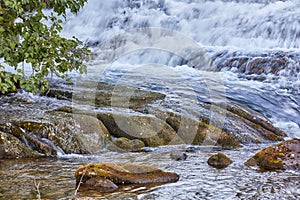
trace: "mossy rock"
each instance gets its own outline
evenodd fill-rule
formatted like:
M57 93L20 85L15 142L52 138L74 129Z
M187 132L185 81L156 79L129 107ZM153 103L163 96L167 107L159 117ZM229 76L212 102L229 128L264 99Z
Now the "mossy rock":
M224 154L219 152L219 153L213 155L209 158L207 162L209 165L218 169L222 169L225 168L232 163L232 161L229 157Z
M108 183L103 185L108 185L107 189L111 190L112 188L117 189L115 186L130 184L140 184L163 183L177 182L179 178L179 175L175 173L171 172L166 172L160 169L150 166L134 164L126 164L104 163L98 164L90 164L84 165L78 168L75 173L76 183L77 187L80 182L80 188L83 189L99 189L99 188L103 182ZM91 185L91 182L96 182L95 186ZM102 188L105 189L106 187Z
M57 86L52 86L48 92L44 94L47 96L52 97L59 99L71 101L78 104L89 105L97 107L117 107L135 109L144 107L148 104L157 100L165 99L165 95L157 92L148 91L134 88L116 85L112 85L102 82L84 81L82 82L78 81L74 84L61 84Z
M282 170L286 169L299 170L300 168L300 139L296 138L295 138L280 143L273 146L270 146L263 149L258 152L244 164L248 166L258 166L263 170Z
M144 142L140 140L136 139L131 140L127 138L123 137L113 140L112 142L109 146L108 149L112 150L121 151L137 152L142 150L145 146Z
M257 132L261 129L263 130L259 132L262 137L267 140L272 141L279 141L283 139L281 138L286 136L287 135L283 131L276 127L268 120L260 114L252 110L248 110L239 106L235 104L231 104L227 103L226 106L227 111L230 111L229 115L237 117L236 116L236 115L243 119L248 121L248 125L251 126L257 127Z
M213 126L209 124L209 120L203 117L199 121L186 116L174 113L168 112L163 112L155 111L156 115L161 119L166 121L177 133L179 137L183 140L185 144L202 145L207 145L220 146L224 148L236 148L241 146L234 138L219 128Z
M42 156L27 146L17 138L11 135L0 131L0 159L7 158L22 158L27 157L25 158L32 157L37 157Z
M16 138L26 146L32 149L32 150L45 155L47 156L56 155L57 153L57 151L50 145L40 140L40 138L33 134L30 134L25 130L21 127L13 123L3 123L5 124L0 124L0 131L6 132L5 133L15 137Z
M62 151L62 153L92 154L97 153L104 148L110 139L110 135L108 131L101 121L100 121L95 117L85 115L73 114L61 112L52 112L45 121L33 121L29 120L25 121L12 121L14 122L0 124L0 130L17 138L33 150L47 156L56 155L58 151Z
M69 153L90 154L99 152L106 144L110 139L110 135L108 131L101 121L94 117L85 115L64 113L62 112L52 112L48 120L50 121L47 123L42 123L34 122L28 123L24 122L19 124L19 126L32 133L33 133L41 138L45 138L49 140L62 149L65 153ZM37 128L40 126L42 128Z
M174 130L165 122L155 117L148 115L130 114L118 113L98 113L97 116L104 124L107 128L109 130L110 134L116 137L124 137L130 139L138 139L144 142L146 146L155 147L164 145L175 144L182 144L183 141L179 138Z

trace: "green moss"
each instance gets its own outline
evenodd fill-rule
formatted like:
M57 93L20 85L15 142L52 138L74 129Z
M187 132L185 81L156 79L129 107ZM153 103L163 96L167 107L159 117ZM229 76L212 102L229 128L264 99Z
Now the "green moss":
M256 153L253 157L248 160L245 164L249 166L259 166L261 169L266 170L280 170L288 168L297 169L297 164L299 164L299 159L298 161L296 157L300 154L299 151L300 139L291 139L293 140L288 140L278 144L274 146L270 146L263 149Z
M219 153L212 155L208 160L207 162L209 165L219 169L225 168L226 167L232 163L232 160L224 154L222 153Z
M117 185L132 184L140 184L159 183L174 182L178 180L180 176L175 173L170 172L166 172L154 167L144 165L128 164L103 163L102 163L98 164L92 164L84 165L78 168L75 173L75 177L78 184L81 179L83 180L83 185L88 180L92 178L103 178L107 179L111 181Z

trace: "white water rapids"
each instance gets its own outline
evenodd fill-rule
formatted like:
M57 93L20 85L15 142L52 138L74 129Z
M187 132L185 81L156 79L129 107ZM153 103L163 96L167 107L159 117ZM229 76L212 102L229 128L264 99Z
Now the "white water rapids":
M287 133L288 137L300 137L300 0L90 0L77 15L68 14L62 35L68 37L75 36L89 44L93 52L92 60L88 64L88 73L82 80L90 79L151 90L166 94L165 104L159 107L182 112L190 116L203 114L198 102L234 103L258 111L278 127ZM244 162L253 156L256 152L269 144L248 144L241 148L222 151L232 159L233 163L227 168L220 170L210 167L206 160L213 154L221 150L207 146L171 145L154 148L147 152L122 153L110 151L104 151L97 155L61 155L55 158L21 159L0 160L0 199L37 199L37 189L41 189L41 199L75 199L74 195L75 185L74 172L81 164L105 162L118 162L144 164L153 166L180 174L180 181L173 183L151 187L128 185L121 191L110 193L100 193L96 191L79 193L79 199L173 199L281 199L285 200L300 199L299 171L288 170L282 171L262 172L245 166ZM30 115L38 115L41 111L64 106L64 101L52 98L22 93L14 97L5 97L1 106L10 112L13 105L21 105L11 110L23 110ZM188 157L186 161L175 161L170 158L170 152L176 151L187 153ZM36 109L32 101L36 101L40 109ZM76 81L79 74L71 74Z
M96 79L150 89L168 93L193 94L197 100L207 100L207 92L203 91L203 80L216 79L206 83L207 86L214 82L224 87L225 93L220 95L235 102L260 112L285 131L290 137L299 136L300 132L300 107L299 91L300 85L299 65L300 27L300 2L296 0L125 0L89 0L81 12L76 15L69 15L65 24L63 35L69 37L75 35L92 46L95 54L89 66L89 76ZM200 70L216 71L216 67L202 65L197 70L190 67L204 59L202 54L196 59L189 63L191 55L196 52L189 53L187 62L183 54L189 44L198 46L198 50L206 52L204 57L215 62L225 61L233 57L260 58L268 58L276 55L287 60L286 66L276 75L269 73L263 73L264 81L249 80L234 68L227 69L221 66L215 73L208 75ZM160 79L167 79L173 72L183 78L188 87L169 81L168 86ZM175 32L175 36L162 33L155 37L155 30L166 30ZM140 29L151 27L152 33L147 35L139 33ZM164 70L168 66L172 66L171 71L158 70L157 64ZM160 77L159 84L151 79L156 79ZM174 96L170 102L178 102ZM208 86L208 93L214 90ZM157 67L150 67L153 63ZM168 92L162 88L169 88ZM124 50L129 46L129 50Z

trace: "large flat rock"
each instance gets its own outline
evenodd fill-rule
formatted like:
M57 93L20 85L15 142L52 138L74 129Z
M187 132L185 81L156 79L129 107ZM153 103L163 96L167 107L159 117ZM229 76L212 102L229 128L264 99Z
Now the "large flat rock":
M127 164L105 163L100 163L98 164L90 164L84 165L80 167L76 170L75 175L77 187L79 183L80 188L85 189L100 189L106 191L111 191L117 189L119 185L134 184L141 184L164 183L176 182L179 178L179 175L175 173L171 172L166 172L160 169L150 166L134 164Z

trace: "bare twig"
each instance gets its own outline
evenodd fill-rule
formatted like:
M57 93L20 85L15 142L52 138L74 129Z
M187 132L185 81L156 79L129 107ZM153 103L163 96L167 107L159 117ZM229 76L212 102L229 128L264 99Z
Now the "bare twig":
M37 184L36 179L34 179L34 182L35 188L37 192L37 199L40 200L41 200L41 195L39 190L40 182L38 183Z
M84 177L87 170L87 168L85 168L82 175L81 176L80 180L75 191L74 196L77 196L77 193L79 189L82 182L83 178Z

